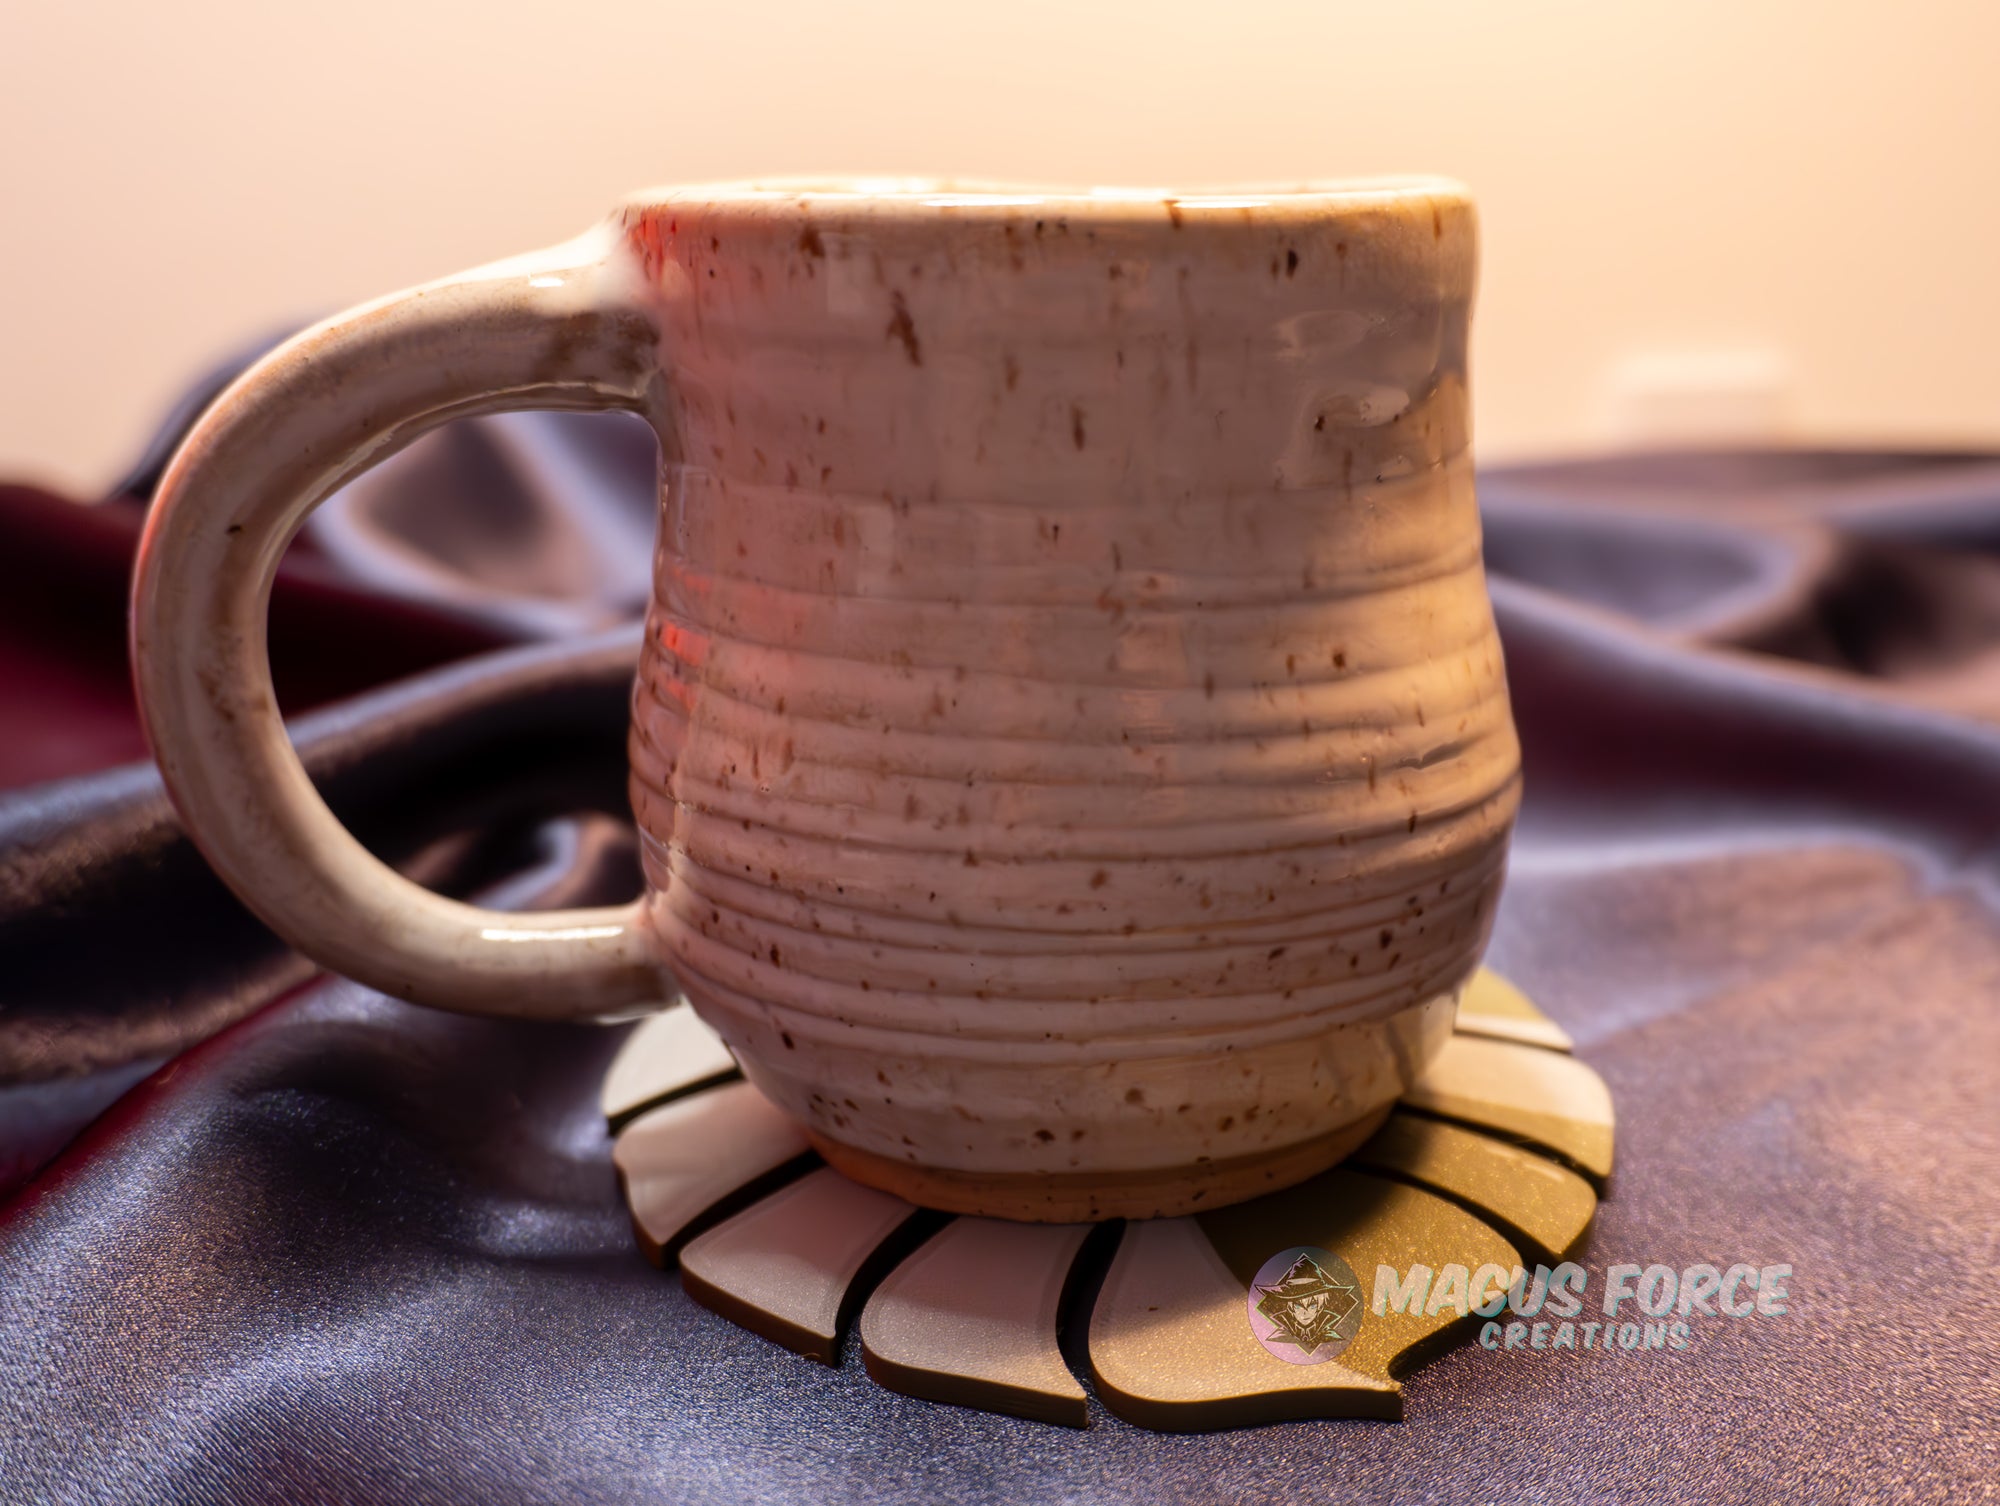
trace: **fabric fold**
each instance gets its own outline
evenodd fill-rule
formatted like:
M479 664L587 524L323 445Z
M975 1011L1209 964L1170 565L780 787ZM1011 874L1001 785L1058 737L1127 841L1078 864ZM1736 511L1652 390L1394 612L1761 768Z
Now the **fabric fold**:
M1673 1362L1452 1354L1414 1378L1400 1428L1319 1423L1170 1440L1096 1415L1083 1433L921 1404L778 1352L694 1305L632 1246L594 1097L621 1032L448 1017L324 977L270 935L213 877L167 806L124 682L122 598L144 498L83 505L21 487L0 488L0 1319L0 1496L28 1500L1235 1500L1290 1480L1353 1492L1496 1499L1588 1493L1611 1481L1707 1500L1878 1484L1943 1500L1989 1482L1991 1288L2000 1026L2000 456L1795 452L1627 457L1490 472L1481 482L1494 595L1525 754L1526 798L1490 960L1565 1028L1616 1098L1621 1168L1599 1215L1593 1261L1791 1263L1795 1314L1726 1328ZM442 891L525 907L619 901L639 888L625 797L626 714L650 563L656 456L644 430L574 415L471 420L417 443L333 502L293 550L273 604L273 659L301 757L336 811L377 854Z

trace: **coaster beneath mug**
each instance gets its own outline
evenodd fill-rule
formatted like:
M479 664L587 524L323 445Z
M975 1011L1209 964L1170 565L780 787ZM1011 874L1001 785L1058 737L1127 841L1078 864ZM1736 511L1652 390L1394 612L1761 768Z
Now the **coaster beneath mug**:
M1110 1413L1154 1430L1197 1431L1301 1418L1402 1417L1401 1377L1535 1297L1532 1270L1573 1258L1585 1244L1612 1165L1614 1110L1602 1078L1570 1054L1570 1038L1507 982L1483 970L1466 989L1453 1038L1378 1131L1337 1167L1284 1191L1191 1217L1090 1225L1024 1224L932 1212L851 1181L816 1159L799 1129L727 1068L727 1052L686 1008L652 1018L635 1031L608 1074L601 1105L616 1137L614 1157L641 1248L658 1265L678 1263L688 1294L724 1317L802 1355L837 1365L844 1336L857 1331L865 1370L880 1385L918 1398L1083 1427L1090 1416L1083 1372Z

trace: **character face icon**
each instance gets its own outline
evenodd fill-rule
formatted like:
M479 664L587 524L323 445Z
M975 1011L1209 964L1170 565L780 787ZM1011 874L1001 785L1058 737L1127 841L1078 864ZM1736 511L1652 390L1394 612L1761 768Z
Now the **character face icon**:
M1253 1335L1273 1356L1294 1364L1314 1364L1330 1360L1346 1348L1360 1328L1362 1295L1352 1270L1337 1256L1315 1247L1298 1247L1278 1253L1266 1262L1250 1285L1248 1308Z

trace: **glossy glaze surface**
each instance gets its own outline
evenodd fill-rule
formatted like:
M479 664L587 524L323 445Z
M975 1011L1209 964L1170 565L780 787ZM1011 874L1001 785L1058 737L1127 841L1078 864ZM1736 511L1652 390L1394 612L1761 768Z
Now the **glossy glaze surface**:
M1105 1197L1053 1198L1047 1217L1185 1210L1117 1205L1119 1176L1243 1159L1246 1177L1202 1206L1264 1189L1246 1169L1376 1112L1408 1087L1450 1029L1451 1001L1485 944L1518 792L1518 755L1484 583L1467 445L1466 331L1476 258L1473 211L1454 185L1426 182L1287 194L1062 196L935 187L687 190L635 200L621 218L661 333L666 467L655 601L635 703L632 795L647 847L650 925L663 959L757 1084L821 1142L911 1170L898 1189L950 1207L952 1175L1096 1180Z

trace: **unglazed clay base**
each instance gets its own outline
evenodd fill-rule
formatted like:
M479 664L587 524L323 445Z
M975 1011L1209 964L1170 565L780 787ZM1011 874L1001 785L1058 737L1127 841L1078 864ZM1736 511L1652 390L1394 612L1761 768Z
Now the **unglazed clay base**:
M808 1131L807 1138L827 1163L858 1182L935 1210L986 1217L1048 1223L1091 1222L1114 1218L1144 1219L1177 1216L1232 1204L1303 1180L1338 1163L1371 1137L1390 1114L1387 1106L1342 1129L1273 1151L1200 1164L1190 1168L1111 1173L1027 1173L1015 1175L953 1171L917 1166L846 1146Z
M902 1201L798 1154L806 1140L745 1081L716 1082L717 1055L691 1015L655 1018L636 1031L613 1071L619 1104L649 1103L618 1130L615 1157L641 1249L660 1266L681 1260L689 1291L717 1314L800 1354L838 1365L845 1334L856 1329L866 1374L881 1386L918 1399L1086 1427L1097 1404L1123 1420L1157 1430L1196 1431L1301 1418L1402 1417L1401 1378L1475 1331L1480 1320L1454 1313L1364 1315L1347 1348L1321 1363L1288 1362L1255 1336L1246 1315L1252 1283L1276 1254L1303 1245L1338 1256L1366 1281L1378 1266L1531 1266L1579 1256L1612 1165L1613 1114L1599 1076L1568 1054L1568 1037L1515 989L1483 972L1465 995L1480 1004L1383 1124L1337 1166L1288 1188L1189 1216L1068 1224L954 1216L913 1181ZM1023 1186L1019 1193L1046 1219L1053 1202ZM984 1206L996 1190L985 1184L973 1190Z

